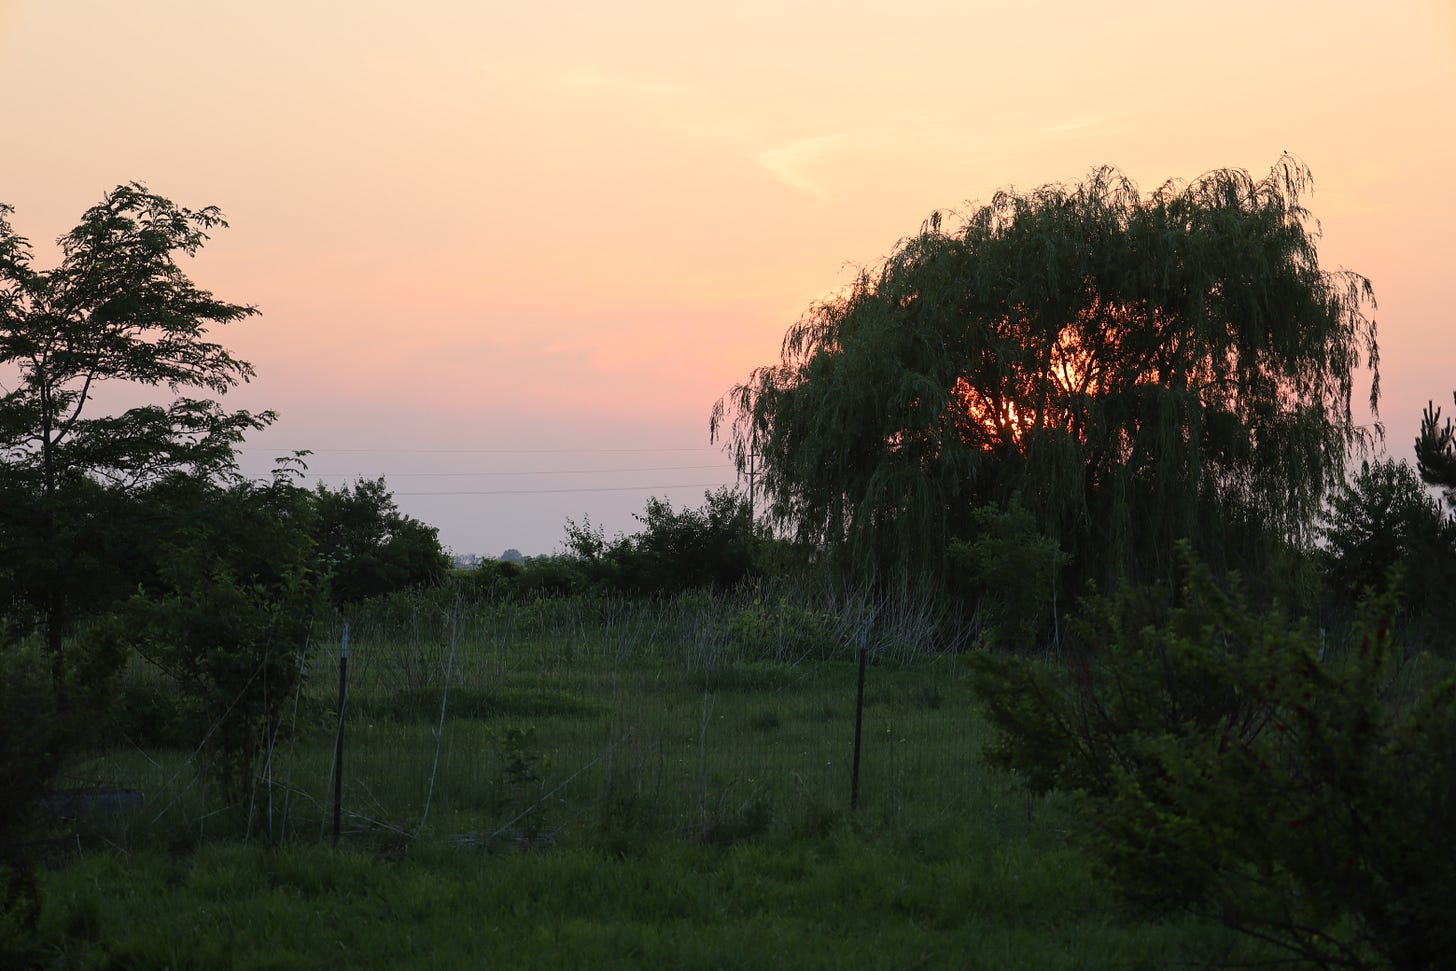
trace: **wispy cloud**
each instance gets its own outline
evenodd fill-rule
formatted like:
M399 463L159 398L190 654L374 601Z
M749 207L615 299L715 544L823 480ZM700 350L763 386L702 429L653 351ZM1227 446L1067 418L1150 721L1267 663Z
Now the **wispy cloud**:
M799 139L759 151L755 159L756 163L785 184L809 193L821 201L827 201L830 195L821 180L821 170L851 147L849 133L839 132Z
M908 159L917 156L945 156L998 157L1038 147L1109 137L1128 130L1122 120L1111 116L1049 119L1035 124L1009 120L1004 126L986 125L986 134L969 142L957 131L949 131L943 123L914 127L902 125L862 131L844 131L808 136L749 151L753 162L780 182L807 193L821 201L829 201L834 173L858 171L868 159Z

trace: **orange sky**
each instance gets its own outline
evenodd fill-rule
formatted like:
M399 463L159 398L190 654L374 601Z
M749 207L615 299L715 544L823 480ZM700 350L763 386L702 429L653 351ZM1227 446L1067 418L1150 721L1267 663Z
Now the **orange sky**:
M405 510L436 525L456 552L553 551L567 516L627 531L650 493L696 505L706 483L732 481L729 462L707 442L712 402L753 367L775 359L784 329L812 302L848 282L854 266L879 259L933 209L986 199L999 187L1078 179L1099 163L1117 164L1145 188L1226 165L1264 173L1284 149L1303 157L1316 177L1310 205L1323 224L1322 263L1366 273L1376 286L1390 451L1406 455L1427 398L1448 405L1456 382L1449 234L1456 221L1456 5L1447 0L1091 4L1066 2L736 3L716 12L681 3L262 0L223 5L184 0L0 0L0 53L8 78L0 195L48 265L46 246L112 185L133 178L187 206L220 205L232 223L191 267L204 286L264 312L221 337L260 372L234 404L279 410L282 419L246 453L255 469L288 448L314 448L313 469L337 485L346 474L388 474Z

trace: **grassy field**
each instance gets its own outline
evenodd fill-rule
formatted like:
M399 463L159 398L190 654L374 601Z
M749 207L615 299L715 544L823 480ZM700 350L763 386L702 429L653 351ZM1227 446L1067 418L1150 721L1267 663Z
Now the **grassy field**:
M1096 881L1075 839L1078 823L1067 805L1030 798L979 761L985 734L956 658L920 637L916 624L877 625L867 680L859 809L849 811L856 672L852 638L825 619L761 604L688 597L664 603L577 599L523 604L403 602L351 616L350 696L345 708L344 829L339 849L330 842L339 627L320 630L305 690L291 701L293 733L274 748L249 806L220 804L201 761L185 750L122 744L85 766L85 782L143 789L144 806L121 817L80 819L45 879L40 954L54 968L234 967L1111 968L1205 967L1231 959L1233 942L1215 927L1145 921L1123 912Z

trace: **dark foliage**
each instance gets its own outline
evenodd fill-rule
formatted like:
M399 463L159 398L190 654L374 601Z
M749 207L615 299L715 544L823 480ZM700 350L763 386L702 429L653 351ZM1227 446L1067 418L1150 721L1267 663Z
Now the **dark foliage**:
M985 506L972 513L973 539L953 539L948 549L950 591L977 620L982 645L1017 650L1030 649L1055 613L1057 604L1056 588L1067 557L1051 540L1041 534L1032 515L1016 502L1006 509Z
M1326 545L1330 579L1338 596L1353 598L1384 585L1392 568L1408 565L1426 539L1441 531L1441 515L1435 503L1427 496L1415 471L1406 463L1386 459L1374 463L1364 462L1354 478L1331 496L1322 522L1321 535Z
M1440 409L1428 403L1415 444L1415 450L1421 477L1425 482L1442 490L1449 511L1456 516L1456 424L1449 418L1442 424ZM1452 399L1456 402L1456 392Z
M302 676L301 663L313 621L322 606L322 583L312 539L314 508L309 492L293 484L291 470L284 468L267 484L243 482L224 488L192 481L184 525L170 536L152 588L135 595L124 609L130 635L138 650L169 677L204 721L195 726L194 744L201 744L229 796L244 805L251 794L258 761L278 739Z
M989 757L1022 774L1030 787L1078 793L1093 826L1092 844L1112 882L1131 899L1149 907L1207 915L1318 968L1434 968L1456 949L1448 905L1456 896L1456 841L1449 824L1456 807L1456 680L1396 667L1400 654L1392 638L1395 599L1388 594L1366 603L1349 644L1329 651L1319 638L1276 611L1260 615L1238 591L1221 592L1203 568L1190 564L1180 606L1169 614L1158 607L1166 599L1137 591L1088 602L1080 617L1078 659L1066 666L982 653L975 660L977 686L1000 733Z
M567 524L567 549L577 557L589 582L600 588L633 595L669 594L692 589L728 590L754 575L756 541L751 512L744 497L724 487L706 494L702 508L675 511L667 501L650 498L643 513L636 516L642 527L637 533L609 541L589 524Z
M19 642L0 621L0 967L23 966L31 957L28 946L40 901L34 870L47 828L41 800L53 792L74 751L96 738L94 713L105 709L115 688L115 677L124 656L124 630L114 620L92 623L72 638L68 682L57 691L47 653L36 637Z
M1348 620L1350 607L1363 596L1384 589L1395 579L1402 593L1401 628L1406 641L1420 647L1451 648L1449 633L1456 621L1456 522L1443 515L1438 504L1428 495L1417 472L1403 461L1386 460L1363 464L1351 481L1331 496L1320 528L1324 545L1321 552L1329 594L1328 616L1335 621Z
M1301 162L1286 156L1261 180L1239 170L1216 170L1187 184L1169 183L1145 198L1121 173L1104 167L1080 185L1000 192L952 231L938 213L844 295L817 305L785 335L781 364L760 368L719 402L712 419L714 434L729 434L741 471L753 457L775 519L857 571L943 576L949 543L976 538L975 510L1017 501L1033 515L1040 532L1068 554L1072 590L1084 579L1155 579L1173 570L1175 540L1188 537L1214 565L1256 566L1274 542L1303 542L1325 491L1342 480L1346 451L1362 437L1350 411L1355 367L1378 364L1369 282L1354 273L1321 270L1316 253L1317 224L1300 202L1311 181Z
M0 205L0 367L10 374L0 399L0 489L7 503L0 513L0 542L9 565L5 608L21 623L37 622L44 631L57 690L67 684L63 646L72 628L98 605L92 593L98 542L108 530L109 489L122 495L182 473L208 477L234 468L234 448L246 431L269 424L273 414L226 411L216 401L180 396L165 404L140 405L112 415L94 415L87 409L100 386L111 384L223 393L252 376L252 368L203 336L209 326L235 322L256 312L251 307L223 302L195 286L176 262L179 255L194 256L214 229L225 225L217 209L186 210L134 183L117 187L83 215L76 228L60 239L62 263L48 272L32 267L28 240L15 234L6 218L12 209Z
M442 584L451 565L439 542L438 530L400 512L383 478L372 480L363 479L334 491L320 484L312 495L315 508L314 534L320 558L330 576L330 593L334 604L355 603L401 590Z
M61 263L49 271L32 266L30 242L13 232L9 207L0 205L0 537L0 758L0 878L8 894L0 924L12 917L8 891L29 881L26 862L8 855L37 810L37 801L96 728L135 634L111 612L120 601L156 575L157 523L171 519L171 511L154 501L177 481L225 478L235 469L234 450L246 431L267 426L273 414L225 410L215 401L181 392L223 393L252 377L252 368L205 338L209 327L238 321L256 312L251 307L220 301L194 285L178 264L179 256L194 256L223 220L217 209L186 210L134 183L114 188L60 241ZM93 402L103 386L155 389L163 403L143 403L112 414L97 414Z

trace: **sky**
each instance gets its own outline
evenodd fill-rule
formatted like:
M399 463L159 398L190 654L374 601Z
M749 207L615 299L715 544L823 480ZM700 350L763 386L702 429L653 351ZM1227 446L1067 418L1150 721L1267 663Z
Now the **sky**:
M435 526L454 553L545 555L561 548L566 520L629 533L650 495L696 507L706 489L736 482L730 458L707 434L712 404L755 367L777 361L782 333L816 301L833 295L939 209L964 209L1004 188L1077 181L1101 164L1117 165L1145 190L1227 166L1263 175L1287 150L1312 170L1322 267L1364 273L1376 290L1387 449L1406 458L1428 399L1452 409L1456 364L1451 232L1456 220L1456 10L1454 0L1154 2L776 2L396 0L131 0L0 0L0 60L7 74L0 194L43 267L55 263L54 242L115 184L135 180L187 207L220 206L230 223L186 269L221 299L258 306L261 314L213 335L258 372L227 404L279 412L277 423L247 440L243 468L261 475L276 456L307 448L311 482L385 476L403 511Z

